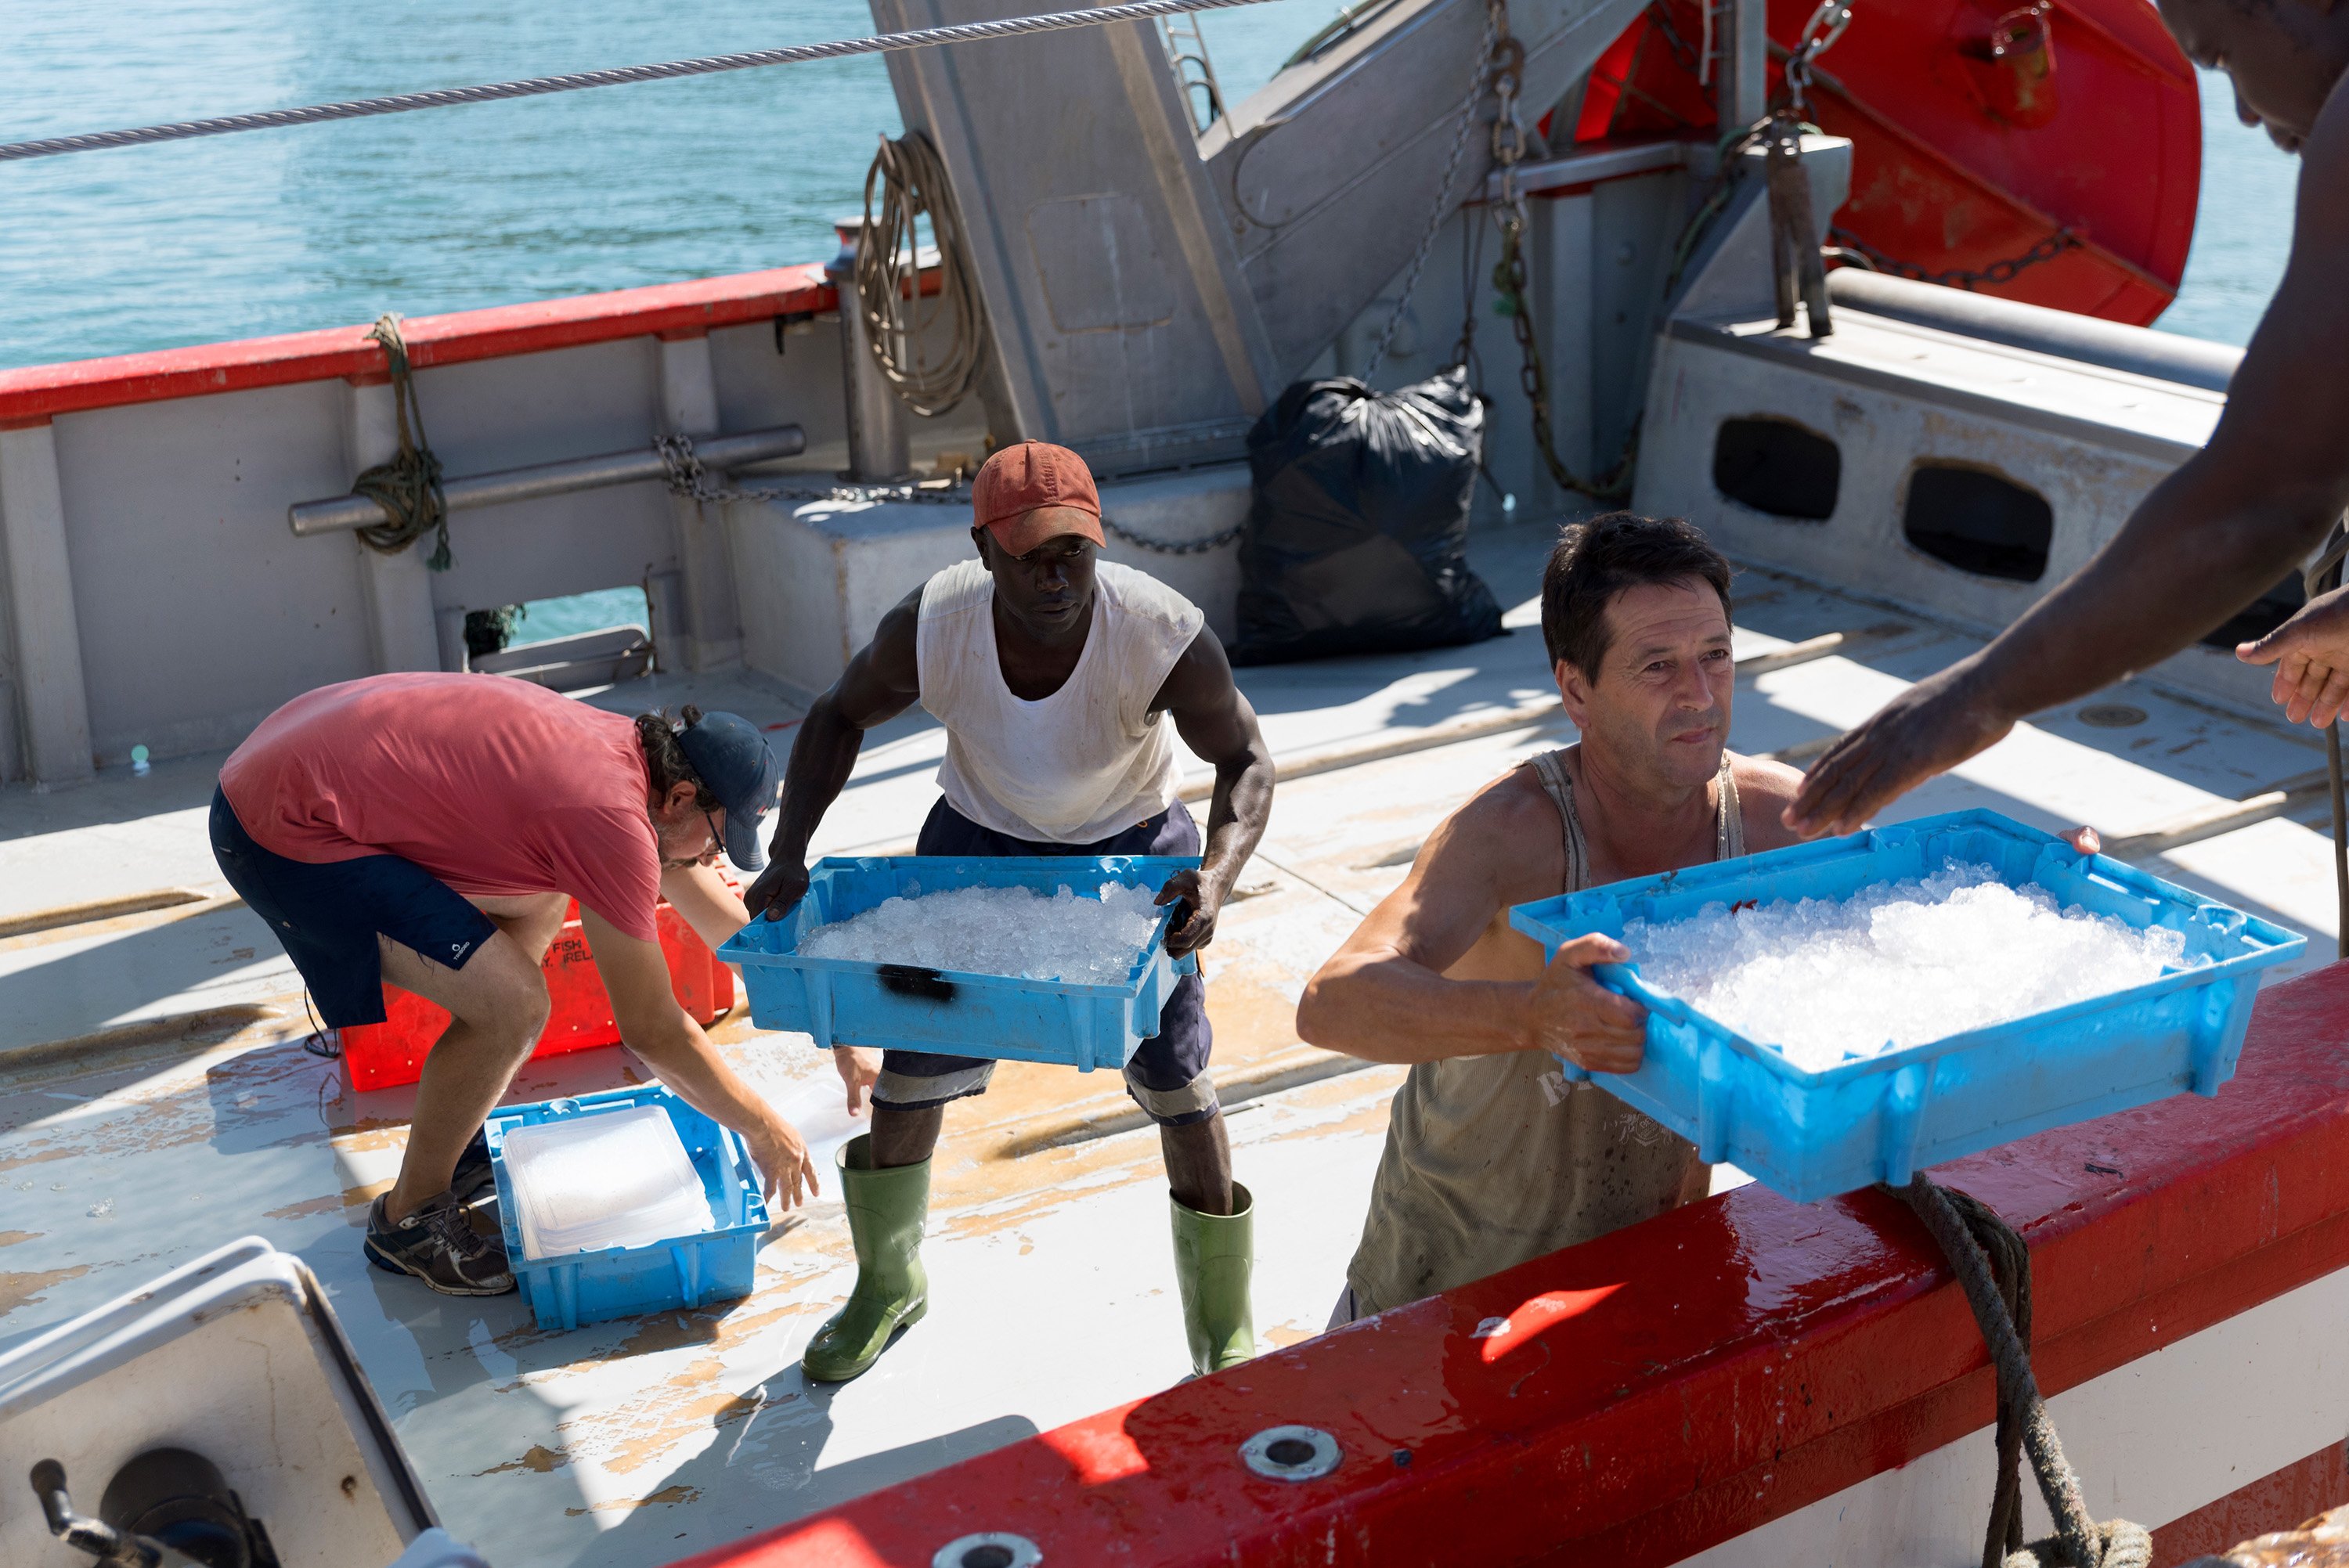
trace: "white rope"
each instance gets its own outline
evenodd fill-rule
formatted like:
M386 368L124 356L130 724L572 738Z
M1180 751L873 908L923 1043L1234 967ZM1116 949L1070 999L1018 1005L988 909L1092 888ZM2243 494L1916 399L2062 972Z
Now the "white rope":
M935 418L955 407L971 389L978 375L983 352L985 309L945 167L927 137L916 129L895 142L884 137L864 184L865 209L854 270L855 291L877 364L900 398L917 415ZM926 213L937 250L936 293L925 300L917 220ZM943 317L947 327L942 356L932 364L932 325Z
M1135 0L1132 3L661 63L227 116L138 128L0 144L1 162L616 86L866 54L993 39L1261 3L1265 0Z

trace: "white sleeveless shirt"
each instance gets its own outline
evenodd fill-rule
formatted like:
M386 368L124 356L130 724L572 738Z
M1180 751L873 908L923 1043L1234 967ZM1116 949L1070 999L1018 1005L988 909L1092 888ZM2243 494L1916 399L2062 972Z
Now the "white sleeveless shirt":
M981 561L968 560L935 574L923 588L916 635L921 705L945 725L949 739L937 780L949 806L981 827L1030 841L1079 845L1109 837L1159 814L1176 799L1180 769L1167 723L1149 708L1173 665L1205 624L1203 611L1142 572L1109 562L1097 563L1092 617L1083 651L1067 680L1052 695L1033 703L1012 695L1002 676L992 614L994 582Z

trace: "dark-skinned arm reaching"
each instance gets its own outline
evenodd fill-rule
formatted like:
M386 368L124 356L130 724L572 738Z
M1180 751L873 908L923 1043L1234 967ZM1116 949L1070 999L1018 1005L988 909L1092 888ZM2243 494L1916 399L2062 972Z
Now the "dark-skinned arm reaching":
M1895 798L1992 746L2025 716L2081 697L2188 646L2254 600L2315 549L2349 499L2349 296L2337 284L2338 258L2349 242L2349 99L2335 92L2306 143L2287 274L2232 380L2228 404L2208 445L2153 489L2106 547L1982 651L1919 683L1837 743L1810 771L1784 820L1806 837L1855 830ZM2306 684L2308 653L2282 634L2243 654L2262 663L2302 655L2295 667L2279 670L2279 697Z
M1217 770L1198 869L1179 872L1163 887L1156 903L1186 902L1190 910L1181 923L1169 929L1164 947L1177 957L1206 945L1212 939L1220 911L1268 825L1276 769L1251 706L1237 689L1220 640L1204 627L1171 669L1153 704L1153 710L1165 712L1188 748Z
M904 712L919 698L915 635L922 592L918 588L885 614L871 642L853 657L839 680L812 705L792 747L767 867L743 894L749 918L777 920L795 907L809 889L806 849L821 820L850 778L866 731ZM843 1046L834 1049L835 1066L845 1086L849 1113L857 1114L880 1073L879 1052Z

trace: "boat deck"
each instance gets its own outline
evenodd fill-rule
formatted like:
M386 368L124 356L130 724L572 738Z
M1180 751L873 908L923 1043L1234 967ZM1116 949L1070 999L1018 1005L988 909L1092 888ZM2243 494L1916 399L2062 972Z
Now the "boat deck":
M322 1279L446 1524L497 1563L659 1564L1172 1384L1186 1371L1154 1139L1111 1076L1007 1064L989 1094L950 1113L931 1210L934 1311L865 1379L833 1389L803 1385L795 1357L854 1276L836 1193L778 1225L762 1252L755 1294L731 1305L540 1334L518 1298L450 1300L364 1264L356 1227L398 1166L410 1091L350 1092L337 1066L304 1049L309 1028L289 965L216 875L202 828L219 757L184 758L57 793L0 792L0 1348L241 1233L300 1253ZM1398 1069L1364 1067L1298 1043L1290 1015L1303 980L1372 903L1400 881L1426 831L1479 782L1572 734L1560 715L1505 717L1549 693L1535 601L1545 530L1480 536L1473 552L1516 634L1470 649L1241 672L1278 755L1320 769L1283 784L1267 840L1206 959L1237 1171L1258 1196L1257 1326L1268 1346L1308 1337L1324 1321L1355 1240ZM1986 804L2037 824L2138 833L2305 775L2323 761L2313 735L2232 717L2133 682L2036 724L1899 804L1896 817ZM1804 747L1862 717L1893 692L1978 644L1913 615L1756 571L1740 581L1741 655L1846 633L1838 650L1741 680L1733 743L1749 753ZM2168 851L2151 869L2311 934L2304 969L2331 957L2334 896L2323 833L2287 815ZM931 799L941 732L918 714L875 733L816 851L905 849ZM738 1013L714 1036L821 1145L851 1132L828 1062L801 1037L761 1035ZM789 695L740 675L639 681L589 698L618 709L692 701L738 709L785 739L801 709ZM511 1094L526 1100L636 1080L632 1057L614 1047L530 1064ZM182 903L118 913L99 903L176 887ZM73 903L93 917L26 929L24 916Z

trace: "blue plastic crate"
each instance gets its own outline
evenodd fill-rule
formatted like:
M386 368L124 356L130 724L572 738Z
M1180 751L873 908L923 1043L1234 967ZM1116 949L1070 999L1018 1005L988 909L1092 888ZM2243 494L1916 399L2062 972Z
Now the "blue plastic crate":
M745 1140L656 1083L497 1109L484 1123L510 1265L541 1329L562 1329L629 1315L739 1299L752 1290L756 1253L769 1227L768 1209ZM504 1137L522 1126L649 1106L667 1111L699 1177L713 1214L727 1220L719 1229L637 1247L615 1247L539 1260L523 1256L519 1213L504 1163Z
M1154 934L1120 985L1085 985L917 967L803 956L798 945L815 928L848 919L895 896L914 897L966 886L1022 887L1048 895L1064 885L1085 896L1113 882L1158 888L1175 872L1201 863L1186 857L1075 857L1024 858L902 856L823 859L812 871L807 896L779 921L754 920L726 943L719 956L741 967L754 1022L760 1028L807 1033L820 1045L894 1048L1095 1068L1121 1068L1142 1040L1156 1034L1161 1012L1177 976L1195 972L1195 956L1172 958L1162 943L1176 905L1166 905Z
M1788 1198L1806 1202L1877 1182L1904 1183L1917 1169L2190 1089L2212 1096L2236 1068L2261 970L2298 954L2305 938L2104 856L2082 856L2058 839L1990 810L1971 810L1592 889L1514 908L1510 923L1553 954L1565 941L1597 932L1620 938L1628 920L1671 921L1718 902L1847 898L1868 884L1930 875L1949 861L1992 865L2008 886L2037 883L2065 905L2183 933L2188 953L2212 962L2101 997L1813 1073L1643 984L1634 965L1599 965L1594 978L1650 1009L1643 1065L1631 1075L1589 1074L1565 1063L1569 1078L1588 1078L1696 1144L1702 1160L1733 1162Z

